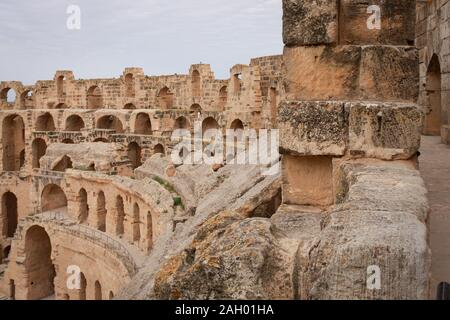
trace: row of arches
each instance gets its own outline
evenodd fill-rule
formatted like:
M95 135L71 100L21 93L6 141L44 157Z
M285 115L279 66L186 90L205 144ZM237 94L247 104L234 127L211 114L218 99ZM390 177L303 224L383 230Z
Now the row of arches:
M3 171L19 171L25 163L25 129L24 122L21 116L17 115L9 115L3 121L2 131L3 143ZM97 129L112 130L118 133L124 133L124 129L120 119L112 115L107 115L98 119L97 124ZM153 132L150 117L147 113L140 113L136 116L134 134L143 135L152 135ZM32 143L32 168L40 168L39 160L45 155L47 147L45 140L37 137ZM36 128L37 132L52 132L56 130L53 118L49 112L37 117ZM83 119L77 115L71 115L66 120L66 131L73 132L82 130L85 126ZM220 127L217 121L212 117L208 117L202 121L202 130L205 132L210 129L219 129ZM191 125L187 117L181 116L175 120L173 129L190 129ZM234 130L240 129L244 129L244 125L241 120L237 119L231 123L230 128ZM139 145L129 145L129 156L134 154L139 155L141 151ZM164 147L158 145L155 153L164 153ZM135 168L139 163L139 157L134 157L132 160ZM72 139L64 142L67 143L73 143ZM95 142L108 142L101 139Z
M103 100L101 88L97 85L93 85L88 88L86 94L86 104L88 109L99 109L103 108ZM173 92L166 86L165 86L159 90L156 97L159 108L166 110L174 107L175 100ZM197 98L202 97L201 80L200 73L195 69L192 74L191 89L192 97ZM133 74L130 73L125 75L124 80L125 90L124 95L129 98L134 98L136 94L135 89L135 78ZM222 86L219 90L219 95L218 104L221 109L223 109L227 101L228 91L226 86ZM58 98L63 98L65 90L64 87L64 82L65 78L61 75L56 82ZM125 105L124 109L136 109L133 104L130 103Z
M88 283L86 278L83 272L81 272L79 276L80 286L78 290L77 295L78 300L87 300L87 295ZM103 297L102 286L99 280L94 281L94 294L93 296L94 300L104 300ZM108 298L110 300L114 299L114 295L113 291L109 291ZM69 300L70 296L67 294L65 294L64 297L65 300Z
M55 289L56 269L52 259L52 244L48 233L43 227L36 225L28 229L25 236L25 259L24 266L27 277L27 293L26 298L29 300L37 300L49 298L55 295ZM83 272L79 273L79 288L75 297L79 300L87 300L87 290L90 286ZM98 279L93 284L93 300L101 300L105 299L102 285ZM112 300L115 296L111 289L108 293L108 299ZM63 299L69 300L70 296L67 293L63 295ZM11 290L11 297L14 298L14 290ZM14 287L14 282L11 283Z
M22 109L26 109L32 107L32 101L33 97L32 90L30 89L26 89L20 92L18 92L14 89L10 87L5 87L7 88L3 88L0 92L0 102L4 104L14 105L16 103L18 96L19 98L20 104L20 108Z
M114 200L114 204L112 216L113 219L108 219L107 199L104 191L100 190L94 194L95 212L93 212L89 205L88 191L84 188L82 188L78 191L78 195L76 200L77 206L76 205L78 223L83 224L89 224L89 221L95 221L95 228L100 231L109 233L121 238L125 235L125 222L128 216L132 219L131 224L131 235L126 237L133 243L139 244L142 236L141 229L145 224L141 217L141 208L138 202L132 203L132 214L126 214L126 208L123 196L119 194L115 195ZM66 208L68 204L66 196L62 188L54 184L49 184L43 190L41 194L41 208L42 212L46 212ZM145 237L150 243L152 242L153 228L151 212L147 212L146 220ZM113 222L113 230L108 225L108 221ZM95 214L94 219L90 219L90 214ZM17 213L16 215L15 226L17 226Z

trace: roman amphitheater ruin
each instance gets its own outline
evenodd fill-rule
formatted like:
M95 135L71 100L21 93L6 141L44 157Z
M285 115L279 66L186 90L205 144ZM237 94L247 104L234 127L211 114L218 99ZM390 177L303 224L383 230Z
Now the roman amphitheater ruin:
M0 191L0 299L34 300L185 299L434 299L450 280L450 135L449 124L450 88L450 1L446 0L367 0L283 0L283 38L285 46L282 55L252 59L248 65L234 65L227 80L217 80L208 64L191 65L187 75L147 76L141 68L128 68L116 79L76 79L73 71L57 71L52 79L27 86L18 81L2 81L0 85L1 162ZM239 150L216 164L173 164L171 153L179 153L184 160L191 151L177 149L179 141L171 136L176 129L194 131L196 124L203 129L235 130L252 129L279 130L281 157L276 155L268 164L235 165L232 160ZM381 9L381 27L369 29L370 5ZM77 287L68 285L74 267L81 271ZM262 173L280 160L281 173L268 175ZM380 286L367 280L379 272ZM202 147L211 141L205 138L199 142Z

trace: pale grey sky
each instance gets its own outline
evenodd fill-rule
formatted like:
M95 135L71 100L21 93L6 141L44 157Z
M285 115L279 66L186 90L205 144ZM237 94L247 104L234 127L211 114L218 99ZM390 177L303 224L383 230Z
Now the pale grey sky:
M247 64L252 57L282 53L282 0L97 0L0 0L0 80L18 80L28 84L34 84L36 80L52 79L56 69L73 69L76 78L99 78L120 76L125 67L142 67L147 75L187 73L190 65L201 62L211 64L217 78L227 78L231 66L238 63ZM68 30L66 26L68 16L66 12L68 5L78 5L81 9L81 30Z

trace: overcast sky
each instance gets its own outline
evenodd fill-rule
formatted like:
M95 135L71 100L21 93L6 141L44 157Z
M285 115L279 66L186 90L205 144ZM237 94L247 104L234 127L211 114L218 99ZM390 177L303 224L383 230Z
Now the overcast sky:
M248 64L251 57L282 53L282 15L281 0L0 0L0 80L18 80L26 84L34 84L36 80L52 79L56 69L73 69L76 78L94 78L119 77L125 67L142 67L147 75L187 73L190 65L201 62L211 64L217 78L228 78L229 68L238 63ZM69 5L78 5L81 10L81 30L69 30L66 25L69 16L66 12Z

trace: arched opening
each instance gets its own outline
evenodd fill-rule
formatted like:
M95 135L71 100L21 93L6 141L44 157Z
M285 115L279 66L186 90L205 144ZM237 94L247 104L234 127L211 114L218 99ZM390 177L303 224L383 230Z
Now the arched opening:
M102 94L100 88L97 86L93 86L88 89L87 94L87 108L90 109L101 109L103 105Z
M72 139L68 138L65 139L61 141L63 144L74 144L74 141Z
M164 110L171 109L173 108L173 95L170 91L168 87L164 87L159 91L158 98L160 108Z
M49 113L45 113L37 118L36 123L36 131L41 132L51 132L56 130L56 129L52 115Z
M437 55L434 55L431 60L427 72L426 85L426 89L428 100L428 106L429 108L425 120L425 128L424 133L427 135L441 136L441 126L448 124L448 116L446 108L442 106L441 85L441 69L439 59Z
M68 169L74 168L73 167L71 158L68 156L66 155L61 158L61 159L57 164L53 166L52 171L63 172L64 172Z
M88 220L89 215L88 196L86 191L83 187L82 190L81 188L78 195L79 199L79 208L78 219L80 224L86 223Z
M191 116L196 117L200 117L202 113L202 109L200 105L198 104L193 104L190 108L190 112Z
M68 106L64 103L60 103L56 105L54 109L68 109Z
M146 113L140 113L136 116L135 125L135 132L136 134L145 135L152 135L152 126L150 118L148 114Z
M113 130L117 133L122 133L124 132L122 122L116 117L111 115L107 115L100 118L97 122L97 128L100 129Z
M76 115L70 115L66 120L65 127L65 131L76 132L81 131L85 126L85 124L83 120L80 116Z
M204 119L202 123L202 131L203 135L204 135L206 131L214 129L219 129L219 125L217 121L212 117L207 117L209 118Z
M80 276L80 287L78 291L78 299L81 300L86 300L87 282L85 275L81 271Z
M114 294L111 290L109 293L109 300L113 300L114 298Z
M24 157L25 143L25 130L24 123L22 117L15 115L10 115L3 120L2 129L3 162L3 171L19 171L23 165L25 161Z
M109 143L109 141L105 138L97 138L92 142L97 143L95 142L105 143Z
M227 90L227 86L224 86L220 89L219 94L219 108L220 110L224 110L225 106L226 106L228 94Z
M234 74L232 78L233 84L233 91L235 95L236 95L240 94L242 87L242 74L238 73L236 74Z
M95 284L95 292L94 296L95 300L102 300L102 289L101 285L99 281L96 281Z
M244 126L242 121L240 119L236 119L231 123L230 128L232 130L244 130Z
M17 94L16 93L14 89L8 88L4 88L0 93L0 98L3 103L9 104L11 105L15 104Z
M67 207L67 199L65 194L63 190L58 186L54 184L49 184L43 189L41 196L41 208L43 212L48 211L54 210Z
M174 130L181 129L189 130L188 129L190 128L190 124L186 117L182 116L180 117L178 117L175 121Z
M139 242L141 237L140 230L140 209L138 204L136 203L135 202L133 209L133 241L135 242Z
M13 238L17 228L18 221L17 198L14 194L10 192L5 192L2 197L2 215L1 219L2 227L2 236L9 238Z
M191 154L187 148L186 147L182 147L179 152L179 154L178 154L180 159L181 159L184 164L186 160L190 154Z
M153 225L152 216L149 210L147 213L147 235L146 233L148 244L148 251L150 251L152 249L153 245Z
M135 84L134 75L130 73L125 75L125 95L128 97L134 97L135 95Z
M2 259L8 259L11 251L11 246L9 245L7 246L3 249L3 255Z
M100 191L97 197L97 228L99 231L106 232L106 217L107 213L106 206L106 202L105 195L103 191Z
M165 155L165 150L163 145L162 144L158 144L154 147L153 152L154 150L154 154L161 154Z
M45 155L47 147L45 140L44 140L40 138L36 138L32 143L32 152L33 156L32 165L33 168L40 168L40 159Z
M276 89L277 88L270 88L269 91L269 96L270 110L270 114L272 126L274 128L276 128L278 112L278 100L277 102L278 97L278 93Z
M49 236L45 230L45 229L39 226L34 226L27 230L25 240L25 260L24 264L26 272L27 286L28 290L27 295L27 300L38 300L50 297L55 293L54 287L55 269L51 257L52 248Z
M56 82L57 90L57 94L59 98L63 97L64 95L64 83L65 77L62 75L61 75L57 78Z
M134 104L130 103L129 103L125 105L124 108L126 110L135 110L136 108Z
M121 196L117 196L116 199L116 236L122 236L124 233L124 221L125 215L123 198Z
M141 147L135 142L133 142L128 145L128 158L130 159L133 170L141 166L142 165L141 158Z
M437 300L441 301L445 301L450 300L450 284L446 282L442 282L438 285L437 294Z
M32 108L33 98L32 91L30 90L24 90L20 96L20 107L21 109L25 109Z
M200 74L198 70L194 70L192 73L192 83L191 81L192 89L192 96L195 97L201 97L201 78Z

